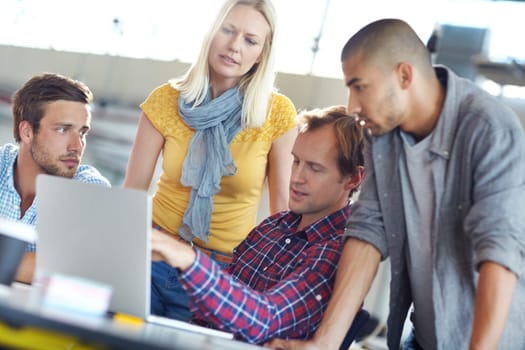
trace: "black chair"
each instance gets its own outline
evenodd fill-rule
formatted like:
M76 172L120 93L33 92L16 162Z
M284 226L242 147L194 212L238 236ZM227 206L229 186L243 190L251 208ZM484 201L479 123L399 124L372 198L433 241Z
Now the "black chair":
M357 313L340 347L339 350L348 350L348 349L354 340L357 336L362 327L363 327L370 317L370 315L368 311L364 309L360 309Z

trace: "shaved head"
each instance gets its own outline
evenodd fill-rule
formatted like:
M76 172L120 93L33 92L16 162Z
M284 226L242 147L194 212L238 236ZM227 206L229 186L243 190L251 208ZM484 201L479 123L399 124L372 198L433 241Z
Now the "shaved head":
M413 29L404 21L397 19L381 19L367 25L361 29L349 39L342 50L341 61L343 62L350 58L359 55L368 62L373 63L387 70L394 69L400 62L406 62L416 67L421 71L429 74L433 74L431 59L429 51Z

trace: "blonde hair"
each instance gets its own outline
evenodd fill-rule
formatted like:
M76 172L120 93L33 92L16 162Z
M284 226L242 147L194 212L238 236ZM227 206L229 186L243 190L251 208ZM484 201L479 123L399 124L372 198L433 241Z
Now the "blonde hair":
M182 78L171 80L170 84L179 90L187 102L194 101L194 107L199 106L203 101L208 91L210 74L208 60L211 43L226 17L236 5L246 5L252 7L263 15L270 27L270 31L264 43L260 62L255 64L241 79L239 83L239 89L244 98L242 109L242 128L259 127L266 121L270 106L270 101L274 88L275 73L274 68L274 41L276 29L276 16L274 7L270 0L227 0L220 10L216 19L203 41L197 61L193 64Z

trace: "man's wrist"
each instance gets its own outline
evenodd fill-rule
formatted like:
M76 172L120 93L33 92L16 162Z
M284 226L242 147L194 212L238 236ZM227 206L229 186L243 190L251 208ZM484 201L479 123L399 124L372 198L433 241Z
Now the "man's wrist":
M192 266L196 259L197 254L193 247L185 243L180 242L181 248L177 250L177 262L176 267L180 270L184 272Z

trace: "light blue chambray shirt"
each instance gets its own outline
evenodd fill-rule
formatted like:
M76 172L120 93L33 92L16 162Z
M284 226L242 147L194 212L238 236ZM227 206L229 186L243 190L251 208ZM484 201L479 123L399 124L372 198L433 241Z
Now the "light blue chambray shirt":
M509 314L498 349L525 349L525 333L523 329L525 322L525 133L516 115L496 99L468 80L460 78L444 67L436 67L437 75L446 87L446 96L430 147L433 180L440 192L436 193L432 243L432 301L438 349L468 349L473 317L474 299L478 278L478 268L482 262L493 261L506 267L517 275L518 279ZM399 169L402 163L403 147L399 129L376 138L368 136L365 145L365 180L348 222L345 236L367 241L376 247L384 259L389 257L391 261L391 278L387 341L390 349L399 349L403 325L412 300L407 262L407 243L405 217L416 214L405 212L402 200L409 188L401 186Z
M37 197L26 211L23 217L21 217L20 204L21 206L21 199L14 185L14 176L13 167L18 155L18 146L10 143L0 147L0 217L9 219L32 225L36 225L36 209ZM103 185L109 187L110 183L106 178L102 176L98 170L91 166L87 165L80 165L76 173L73 178L78 181ZM26 251L35 251L35 244L28 244Z

